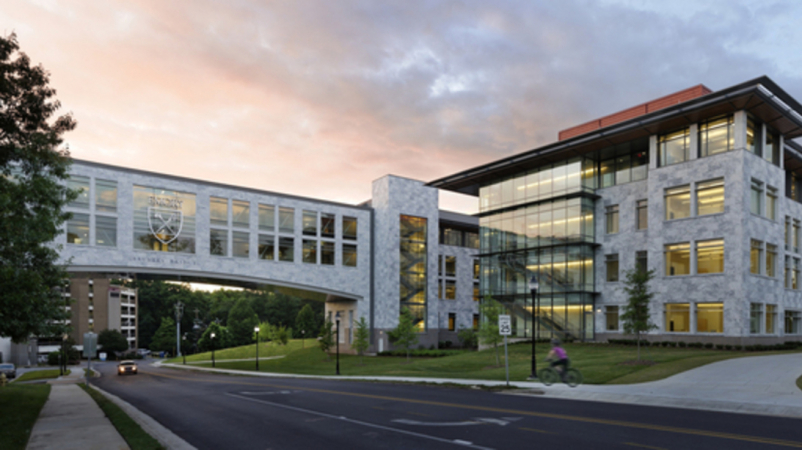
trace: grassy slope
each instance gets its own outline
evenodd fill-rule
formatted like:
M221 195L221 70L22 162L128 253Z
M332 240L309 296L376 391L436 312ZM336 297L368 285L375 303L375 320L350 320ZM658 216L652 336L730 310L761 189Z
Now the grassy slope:
M27 372L20 376L17 381L29 381L34 380L45 379L58 378L60 373L59 369L49 369L47 370L42 370ZM70 370L68 369L65 375L70 375Z
M46 384L38 385L10 385L0 389L0 448L12 450L21 450L25 449L33 427L49 395L51 386Z
M770 354L775 352L749 353L700 349L664 348L642 349L642 358L659 363L652 366L626 366L619 363L636 358L635 347L614 346L591 344L565 344L573 366L582 371L586 383L597 384L624 384L646 382L664 378L709 363L737 357ZM474 352L439 358L414 358L408 365L404 357L365 357L363 365L359 365L359 357L341 354L340 366L342 375L374 375L504 380L503 347L500 352L502 359L501 367L495 367L495 354L493 350ZM285 358L260 362L260 371L305 374L334 374L334 357L327 361L325 355L316 347L289 353ZM509 346L510 360L510 380L521 380L527 379L531 369L531 344L519 344ZM216 367L243 370L255 370L255 363L251 361L218 363ZM544 359L550 347L548 344L537 345L538 368L546 367Z
M796 381L797 386L802 390L802 376L800 376Z
M311 347L318 348L317 340L312 339L306 339L304 344L301 340L290 340L286 346L279 345L271 342L259 344L259 355L260 359L272 356L286 355L297 350ZM256 344L219 350L215 351L215 360L236 359L255 358ZM211 360L211 352L207 352L186 356L186 362L197 361ZM167 362L181 363L183 358L172 358Z
M84 389L95 401L112 423L128 444L132 450L140 450L163 449L163 447L151 436L147 433L119 407L97 391L87 387L84 383L79 386Z

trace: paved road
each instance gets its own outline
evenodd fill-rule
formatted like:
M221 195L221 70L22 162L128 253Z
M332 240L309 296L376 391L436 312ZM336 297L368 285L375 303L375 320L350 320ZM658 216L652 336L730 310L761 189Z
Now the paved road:
M330 380L266 379L181 371L141 364L139 376L115 377L114 365L107 363L96 366L105 376L93 381L102 388L126 400L167 427L199 449L285 449L308 448L355 449L516 448L520 446L546 448L631 449L705 449L802 448L802 420L772 417L507 395L477 390Z

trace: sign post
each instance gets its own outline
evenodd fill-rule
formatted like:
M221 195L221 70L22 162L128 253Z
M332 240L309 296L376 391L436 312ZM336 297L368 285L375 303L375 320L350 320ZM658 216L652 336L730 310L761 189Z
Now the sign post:
M88 373L86 379L86 383L88 387L89 382L89 378L91 375L91 360L97 353L97 337L98 335L92 332L88 332L83 335L83 356L88 357Z
M506 379L506 384L509 388L509 370L508 355L507 340L507 336L511 335L511 315L499 315L498 320L499 334L504 336L505 365Z

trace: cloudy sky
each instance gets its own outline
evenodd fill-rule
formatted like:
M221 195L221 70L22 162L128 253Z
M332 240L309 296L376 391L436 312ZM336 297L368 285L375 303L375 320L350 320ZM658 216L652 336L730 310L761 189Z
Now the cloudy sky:
M766 74L795 97L802 100L802 1L572 1L224 1L74 1L39 0L1 2L0 33L16 33L23 51L48 70L64 112L73 112L79 126L66 137L75 158L353 204L370 198L370 182L388 173L428 181L555 141L559 130L701 83L715 91ZM475 212L477 200L442 194L442 208Z

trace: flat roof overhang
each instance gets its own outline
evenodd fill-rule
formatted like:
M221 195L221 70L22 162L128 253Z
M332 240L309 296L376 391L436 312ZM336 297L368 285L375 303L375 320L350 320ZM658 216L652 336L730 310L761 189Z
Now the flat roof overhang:
M802 105L769 78L765 76L705 95L701 97L650 113L601 129L508 157L429 182L427 186L478 196L480 186L517 173L617 144L652 135L668 132L715 116L732 113L739 110L745 110L790 139L802 136Z

